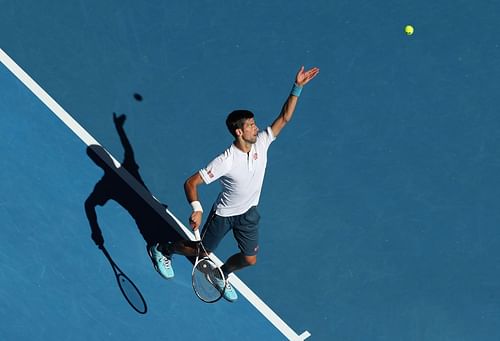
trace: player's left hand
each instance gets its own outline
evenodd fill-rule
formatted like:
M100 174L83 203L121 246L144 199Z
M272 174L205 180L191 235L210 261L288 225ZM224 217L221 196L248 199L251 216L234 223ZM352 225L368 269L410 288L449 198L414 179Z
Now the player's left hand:
M319 72L319 68L315 67L311 69L306 71L304 70L304 66L302 66L298 73L297 72L295 83L300 86L304 86L305 85L316 76Z

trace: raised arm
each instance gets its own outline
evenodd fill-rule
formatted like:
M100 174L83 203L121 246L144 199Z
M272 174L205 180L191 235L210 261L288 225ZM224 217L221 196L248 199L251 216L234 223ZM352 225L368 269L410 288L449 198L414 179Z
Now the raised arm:
M131 145L125 132L124 128L124 124L126 119L126 115L125 114L119 115L117 117L117 113L113 113L113 120L119 136L120 140L125 152L124 161L123 163L126 163L126 161L134 162L135 164L134 157L134 153Z
M315 67L307 71L304 70L304 66L302 66L298 72L295 79L295 83L291 93L285 102L278 117L276 119L271 126L272 131L275 137L277 137L283 128L291 119L295 110L302 87L315 77L319 72L319 68Z

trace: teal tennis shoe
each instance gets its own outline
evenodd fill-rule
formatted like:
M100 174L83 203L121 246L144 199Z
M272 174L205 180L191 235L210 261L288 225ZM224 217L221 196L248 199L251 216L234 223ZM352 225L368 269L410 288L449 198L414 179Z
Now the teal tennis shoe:
M224 289L223 296L227 301L232 302L236 301L238 298L238 296L235 290L227 280L226 283L225 290L224 287L224 280L221 279L214 276L210 282L220 291Z
M174 277L174 271L172 265L171 257L167 256L160 252L157 248L158 244L149 247L148 252L151 259L153 263L155 269L162 277L166 279L170 279Z

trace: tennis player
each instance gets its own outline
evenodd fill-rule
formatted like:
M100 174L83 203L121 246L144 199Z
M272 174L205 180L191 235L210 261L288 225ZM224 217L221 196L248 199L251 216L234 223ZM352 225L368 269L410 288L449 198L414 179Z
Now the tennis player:
M222 189L209 214L201 233L204 246L209 252L215 250L227 232L232 231L240 251L228 258L221 269L227 277L231 273L247 266L256 264L259 247L259 223L260 217L257 208L264 178L267 160L267 152L270 145L278 136L286 124L291 120L303 87L319 73L319 69L315 67L306 72L302 66L296 76L292 91L284 104L280 113L271 126L262 131L257 127L253 113L247 110L237 110L230 113L226 120L227 128L234 138L233 144L204 168L187 179L184 185L186 197L192 208L192 213L189 219L191 227L195 230L200 227L202 220L203 208L199 200L198 191L198 186L202 184L210 184L218 180L222 184ZM160 274L165 266L171 271L171 255L176 253L188 256L195 256L197 248L192 241L183 240L175 243L152 246L149 251L153 259L157 260L157 268ZM223 297L230 302L237 300L237 293L227 282Z

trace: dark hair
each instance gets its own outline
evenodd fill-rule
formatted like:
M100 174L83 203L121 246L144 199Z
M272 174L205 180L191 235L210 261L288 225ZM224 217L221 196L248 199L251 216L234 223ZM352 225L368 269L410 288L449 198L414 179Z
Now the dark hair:
M251 111L247 110L235 110L228 115L226 121L226 125L230 133L235 137L236 137L236 129L242 129L246 120L254 117L254 115Z

